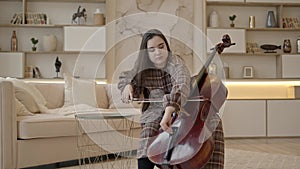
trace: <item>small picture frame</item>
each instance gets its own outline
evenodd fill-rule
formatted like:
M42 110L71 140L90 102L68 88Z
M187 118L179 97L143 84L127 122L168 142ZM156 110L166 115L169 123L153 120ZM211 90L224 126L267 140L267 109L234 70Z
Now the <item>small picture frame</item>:
M253 78L254 74L253 70L253 66L244 66L243 69L243 77L246 78Z

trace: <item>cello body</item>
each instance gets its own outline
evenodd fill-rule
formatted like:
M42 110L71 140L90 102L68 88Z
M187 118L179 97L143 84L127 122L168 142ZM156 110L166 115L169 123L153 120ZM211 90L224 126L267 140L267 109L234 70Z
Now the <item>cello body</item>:
M204 96L202 101L190 101L186 103L181 114L173 121L172 126L176 129L176 133L172 136L174 140L170 148L169 143L170 135L160 130L158 135L152 138L151 144L148 149L148 155L149 159L157 164L171 166L175 169L196 169L200 168L208 162L214 149L214 140L212 136L214 128L209 126L209 120L223 104L227 96L227 91L225 86L217 79L212 79L206 74L198 85L203 85L200 91L195 90L192 92L192 96ZM171 149L172 154L166 163L164 156ZM212 93L212 89L218 87L218 91ZM213 85L211 81L213 81Z

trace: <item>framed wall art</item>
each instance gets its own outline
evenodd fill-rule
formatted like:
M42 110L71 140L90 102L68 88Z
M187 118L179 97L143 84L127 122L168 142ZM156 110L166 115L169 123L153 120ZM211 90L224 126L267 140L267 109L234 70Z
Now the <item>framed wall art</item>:
M244 66L243 69L243 78L253 78L254 76L254 71L253 66Z

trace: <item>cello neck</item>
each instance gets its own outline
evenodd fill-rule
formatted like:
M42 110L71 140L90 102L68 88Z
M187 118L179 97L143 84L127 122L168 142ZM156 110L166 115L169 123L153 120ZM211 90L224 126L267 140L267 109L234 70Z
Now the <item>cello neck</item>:
M206 71L208 67L212 61L217 52L220 54L223 52L224 48L227 48L233 45L235 45L235 43L231 43L230 35L226 34L222 37L222 43L217 44L214 48L212 48L213 51L211 52L209 57L208 58L206 62L203 66L202 68L197 75L194 76L195 80L192 83L192 90L197 90L198 88L198 86L201 82L201 78L202 80L205 76L203 75L207 75L207 71Z
M217 45L215 48L214 46L212 53L211 51L210 55L205 63L197 75L194 76L195 79L194 80L192 83L192 90L194 90L198 89L198 85L203 77L204 77L205 74L207 74L207 69L210 64L211 63L213 59L216 54L217 50Z

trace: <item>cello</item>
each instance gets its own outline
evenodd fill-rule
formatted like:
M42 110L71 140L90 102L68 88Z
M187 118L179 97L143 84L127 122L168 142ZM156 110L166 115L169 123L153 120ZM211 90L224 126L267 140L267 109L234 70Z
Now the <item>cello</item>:
M216 44L206 62L198 74L192 77L190 98L182 109L180 115L174 114L172 119L171 128L173 129L173 133L164 132L161 128L158 132L151 140L148 149L148 158L162 169L198 169L205 165L209 160L214 149L214 141L212 134L215 128L208 125L209 119L219 111L227 97L227 89L218 77L208 74L206 69L213 59L217 52L221 54L224 49L236 44L231 42L230 36L226 34L222 39L223 43Z

